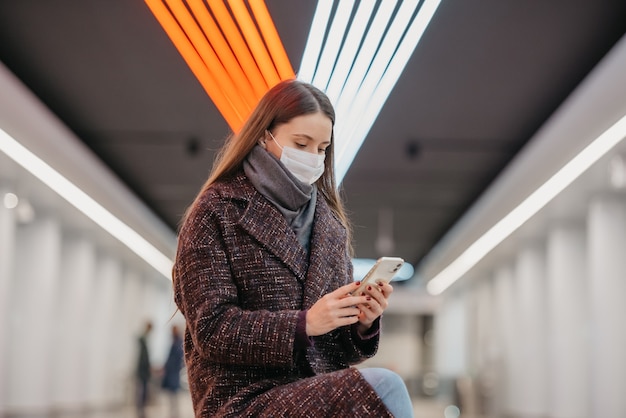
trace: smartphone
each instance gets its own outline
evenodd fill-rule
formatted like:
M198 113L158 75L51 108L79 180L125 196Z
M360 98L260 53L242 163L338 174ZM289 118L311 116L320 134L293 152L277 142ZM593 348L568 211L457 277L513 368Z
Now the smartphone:
M397 257L380 257L361 281L361 285L351 294L356 295L360 295L366 287L373 284L377 285L377 283L382 281L387 282L391 281L392 279L400 269L405 261L401 258Z

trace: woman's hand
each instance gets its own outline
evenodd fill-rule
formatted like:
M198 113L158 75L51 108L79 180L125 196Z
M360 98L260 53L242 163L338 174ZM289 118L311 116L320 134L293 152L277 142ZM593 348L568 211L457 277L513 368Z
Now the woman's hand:
M359 325L358 328L359 332L364 333L371 327L373 323L383 312L388 306L388 298L393 292L393 288L389 283L382 282L368 286L365 290L367 300L365 304L359 304L357 306L361 312L358 317L359 321Z
M308 311L306 317L306 332L308 336L318 336L329 332L339 327L353 324L359 321L362 314L361 310L365 303L370 303L367 296L353 296L349 294L359 287L359 281L343 286L332 292L325 295L316 302Z

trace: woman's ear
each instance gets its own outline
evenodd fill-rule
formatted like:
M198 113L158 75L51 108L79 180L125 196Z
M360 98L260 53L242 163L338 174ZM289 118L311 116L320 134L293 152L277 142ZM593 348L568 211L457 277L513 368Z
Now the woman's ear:
M261 138L257 141L260 146L265 149L267 149L266 140L267 142L267 131L264 131L263 136L262 138Z

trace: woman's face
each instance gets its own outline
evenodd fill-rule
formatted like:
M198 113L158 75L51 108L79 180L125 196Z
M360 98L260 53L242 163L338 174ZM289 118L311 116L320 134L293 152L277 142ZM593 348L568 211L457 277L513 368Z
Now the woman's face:
M277 126L271 132L276 141L268 134L265 142L267 150L271 153L279 160L282 153L281 147L289 147L316 154L325 154L326 148L331 144L332 122L323 112L318 112L295 117L288 122ZM277 141L280 147L276 143Z

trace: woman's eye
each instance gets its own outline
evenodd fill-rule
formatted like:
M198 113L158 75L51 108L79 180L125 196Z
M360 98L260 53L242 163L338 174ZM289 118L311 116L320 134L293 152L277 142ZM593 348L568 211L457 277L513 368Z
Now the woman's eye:
M306 144L302 144L296 143L296 145L297 147L302 149L306 148Z
M318 149L318 153L320 154L324 154L326 153L326 149L325 148L323 149Z

